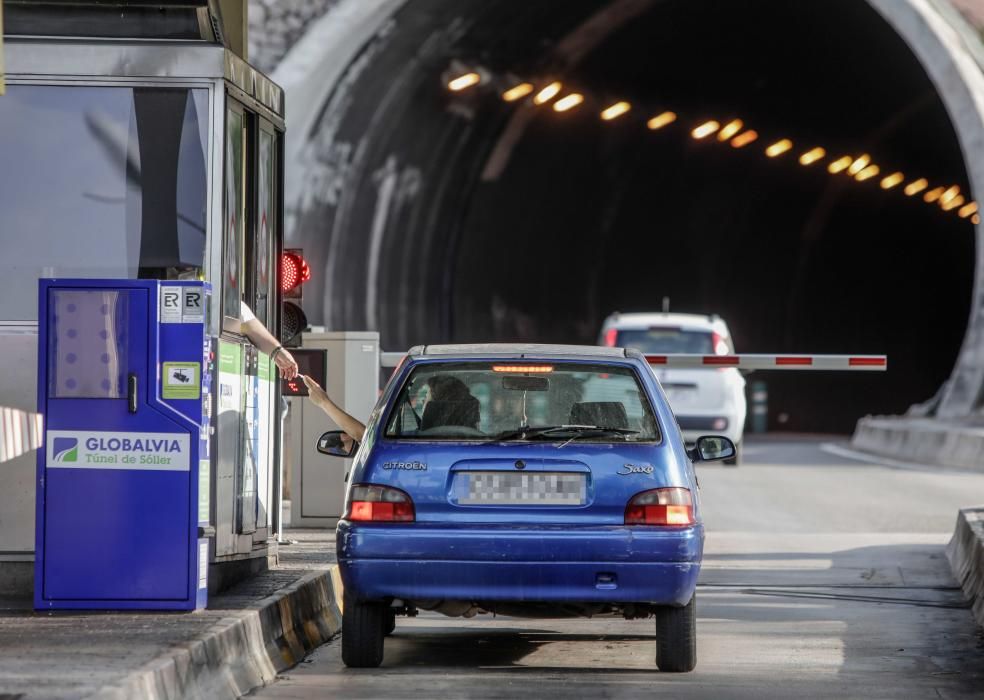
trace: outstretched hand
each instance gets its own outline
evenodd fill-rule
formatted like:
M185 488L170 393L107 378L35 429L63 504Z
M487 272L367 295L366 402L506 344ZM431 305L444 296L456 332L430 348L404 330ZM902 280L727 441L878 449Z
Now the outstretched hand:
M310 399L327 413L330 418L353 440L359 442L363 440L365 432L365 425L336 405L321 386L313 379L306 375L299 375L307 387Z
M310 376L301 374L300 376L308 389L309 397L317 404L321 405L328 400L327 394L321 386L313 379Z
M286 379L293 379L299 375L299 368L295 359L287 349L285 347L275 354L274 361L278 367L281 378Z

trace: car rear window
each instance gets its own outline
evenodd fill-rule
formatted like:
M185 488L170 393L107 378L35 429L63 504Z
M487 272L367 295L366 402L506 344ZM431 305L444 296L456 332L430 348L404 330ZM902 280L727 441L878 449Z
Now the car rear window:
M654 327L654 328L635 330L619 330L617 334L617 346L636 349L645 354L674 354L678 353L697 354L715 354L713 333L708 331L694 330L666 327Z
M483 441L493 439L516 440L560 440L575 439L581 442L652 442L660 439L657 423L645 391L631 368L599 364L556 363L527 360L505 360L500 362L455 362L421 364L414 369L403 386L388 419L384 436L391 439L407 439ZM585 427L600 428L595 432Z

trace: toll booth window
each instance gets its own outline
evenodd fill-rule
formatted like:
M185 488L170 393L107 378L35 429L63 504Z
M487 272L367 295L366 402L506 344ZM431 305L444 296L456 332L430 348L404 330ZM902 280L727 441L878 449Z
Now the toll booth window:
M195 279L201 277L205 258L208 127L208 90L180 88L10 85L0 104L0 149L5 163L23 166L0 168L0 249L12 252L0 258L0 321L36 320L37 307L34 297L38 277Z
M235 109L229 109L226 113L225 167L224 228L224 256L222 276L223 282L223 297L222 301L223 315L229 320L226 324L228 328L238 333L241 316L242 292L241 275L243 264L244 192L244 147L245 135L243 114Z
M51 290L48 328L48 397L53 398L124 398L127 392L126 379L128 371L127 339L128 297L126 292L103 290Z
M259 135L258 174L257 199L258 208L256 224L257 228L255 244L255 314L260 321L268 327L272 320L271 309L273 288L272 287L276 272L272 266L277 221L275 142L274 134L261 129Z

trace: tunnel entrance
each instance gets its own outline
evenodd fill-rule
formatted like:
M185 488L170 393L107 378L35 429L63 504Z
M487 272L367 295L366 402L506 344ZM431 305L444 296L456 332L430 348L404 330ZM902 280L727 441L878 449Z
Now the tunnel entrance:
M954 128L935 88L905 42L868 4L847 0L813 3L689 0L541 3L436 1L406 4L354 64L326 106L312 135L333 176L318 205L301 212L294 235L323 270L308 316L333 328L377 328L387 349L444 341L596 342L602 320L609 312L658 310L667 296L674 311L719 314L728 320L739 352L887 353L891 372L873 376L767 375L774 429L847 432L867 413L898 413L934 395L954 365L969 315L975 260L973 215L925 201L927 193L956 186L967 203L972 196ZM562 92L543 105L501 99L502 89L528 80L537 90L556 79ZM721 127L738 119L758 137L741 147L721 136ZM482 83L457 93L446 88L448 78L475 70ZM829 167L842 157L859 171L877 164L878 173L863 181ZM632 109L613 120L600 119L601 109L624 99ZM551 106L572 92L585 100L564 113ZM653 131L646 120L671 110L676 120ZM692 130L713 120L719 128L701 139ZM786 140L792 147L770 158L766 148ZM921 178L929 184L910 196L904 188ZM825 152L807 165L799 159L819 147Z

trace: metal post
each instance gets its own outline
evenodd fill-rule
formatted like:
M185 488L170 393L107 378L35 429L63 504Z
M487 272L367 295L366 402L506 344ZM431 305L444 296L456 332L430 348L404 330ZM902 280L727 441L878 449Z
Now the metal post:
M768 426L768 395L766 382L760 381L756 381L751 384L751 405L752 423L751 428L753 433L763 433L767 432Z

